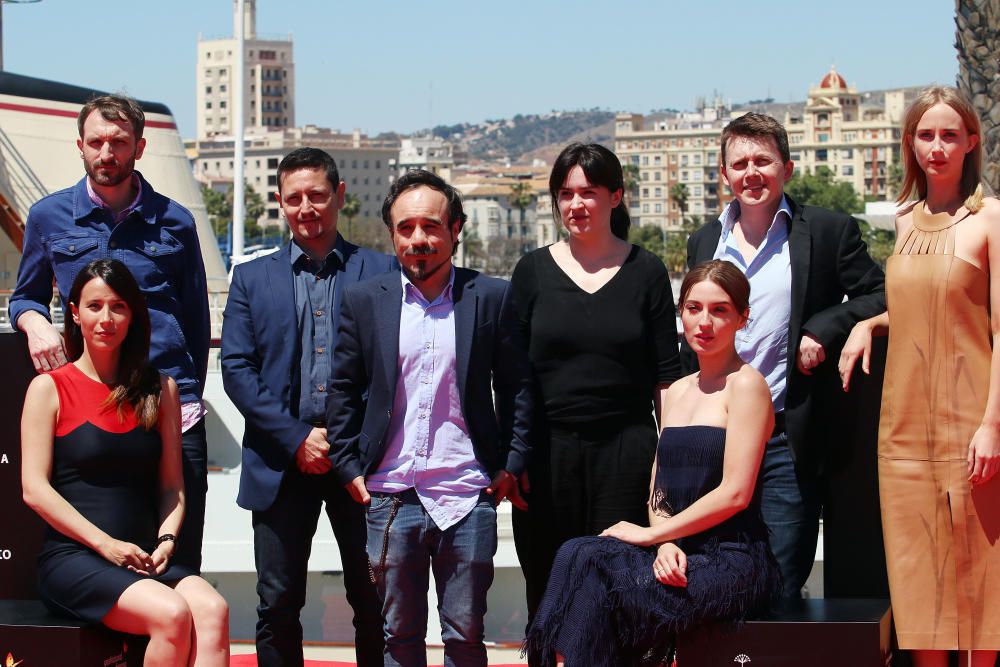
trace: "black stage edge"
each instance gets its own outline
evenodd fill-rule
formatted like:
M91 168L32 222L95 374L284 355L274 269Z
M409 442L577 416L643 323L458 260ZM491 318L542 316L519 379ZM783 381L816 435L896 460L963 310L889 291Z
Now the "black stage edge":
M20 443L20 421L25 393L28 385L36 375L27 350L26 338L22 333L2 332L0 336L0 371L5 376L3 398L0 402L0 504L2 508L0 524L0 600L36 599L36 558L42 545L44 522L23 503L20 473L21 462Z
M10 601L0 601L0 655L7 656L5 665L63 667L141 667L148 638L113 632L102 626L89 624L51 615L40 601L34 600Z
M677 667L716 667L724 665L783 667L883 667L891 664L890 634L891 616L888 600L858 599L807 599L787 603L759 620L750 621L738 629L715 626L706 626L678 639Z

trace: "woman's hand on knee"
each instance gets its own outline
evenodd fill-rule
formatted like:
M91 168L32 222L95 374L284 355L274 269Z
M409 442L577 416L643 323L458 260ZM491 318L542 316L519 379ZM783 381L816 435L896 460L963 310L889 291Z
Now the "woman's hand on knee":
M685 587L687 583L686 571L687 561L685 553L673 543L668 542L663 544L658 548L656 558L653 564L653 575L661 584L680 587Z
M156 569L151 555L147 553L137 545L112 538L108 539L99 549L100 555L113 564L136 572L140 574L147 575Z

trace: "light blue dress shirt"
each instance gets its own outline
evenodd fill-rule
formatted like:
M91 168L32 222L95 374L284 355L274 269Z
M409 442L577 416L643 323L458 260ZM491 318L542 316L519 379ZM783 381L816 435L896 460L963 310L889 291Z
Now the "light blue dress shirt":
M788 241L788 232L792 209L784 196L765 237L755 256L746 259L740 251L733 230L740 215L740 202L733 200L720 215L722 231L713 259L727 260L742 270L750 282L750 317L746 326L737 333L736 348L740 357L763 375L769 385L775 412L783 412L785 405L787 378L788 346L788 332L791 304L791 268Z

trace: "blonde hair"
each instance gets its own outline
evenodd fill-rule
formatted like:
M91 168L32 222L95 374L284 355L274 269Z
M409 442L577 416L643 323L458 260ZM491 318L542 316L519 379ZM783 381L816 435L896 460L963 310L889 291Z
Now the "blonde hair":
M915 194L917 199L924 199L927 195L927 183L926 176L918 164L912 146L912 142L918 123L926 111L935 105L941 103L948 105L959 114L969 135L975 135L981 139L964 158L960 187L960 191L965 198L964 205L972 213L978 212L983 206L983 189L981 184L982 164L982 148L980 119L968 99L954 87L933 86L921 91L905 113L902 130L901 155L904 171L904 177L897 199L898 205L906 202Z

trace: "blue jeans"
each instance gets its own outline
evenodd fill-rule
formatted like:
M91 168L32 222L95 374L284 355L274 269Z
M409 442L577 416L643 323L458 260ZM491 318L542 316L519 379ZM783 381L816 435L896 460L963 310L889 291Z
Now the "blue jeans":
M385 637L384 667L426 667L427 594L429 583L429 571L433 571L438 599L446 667L487 667L487 656L484 644L484 620L488 590L494 578L493 558L497 549L496 510L491 498L483 493L473 510L459 522L443 531L438 528L422 506L413 489L397 494L373 494L367 516L368 534L367 549L369 559L376 574L376 585L381 598ZM394 504L396 511L390 522Z
M819 481L813 477L798 471L786 435L782 433L768 440L760 471L761 483L761 507L764 521L768 528L770 545L779 566L783 588L782 597L792 599L801 597L801 590L807 579L813 566L817 544L820 507Z

